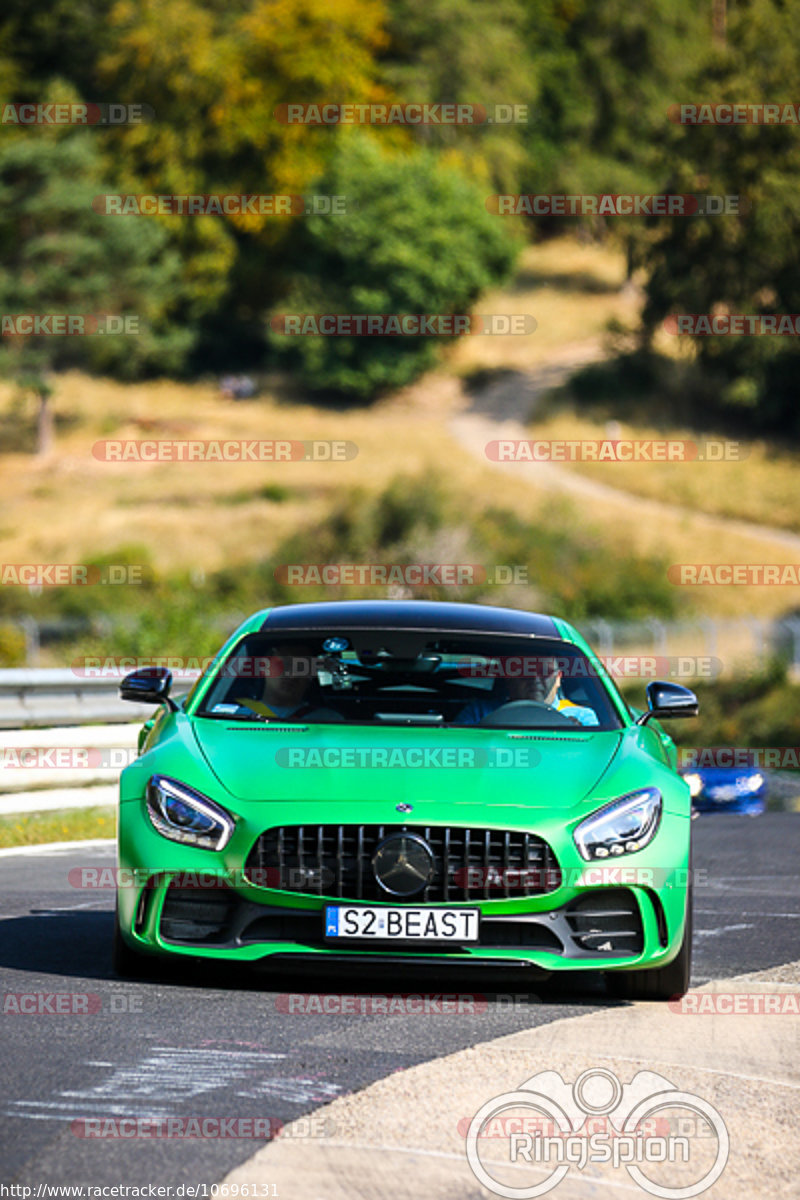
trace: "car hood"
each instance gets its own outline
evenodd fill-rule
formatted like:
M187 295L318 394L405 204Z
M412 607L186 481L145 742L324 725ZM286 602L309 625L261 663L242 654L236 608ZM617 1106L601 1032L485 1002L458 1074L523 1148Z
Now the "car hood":
M410 727L274 726L225 723L216 719L193 721L194 736L210 770L232 796L243 802L285 802L336 803L413 803L419 816L419 805L442 806L520 807L564 811L591 795L620 748L626 731L517 732Z

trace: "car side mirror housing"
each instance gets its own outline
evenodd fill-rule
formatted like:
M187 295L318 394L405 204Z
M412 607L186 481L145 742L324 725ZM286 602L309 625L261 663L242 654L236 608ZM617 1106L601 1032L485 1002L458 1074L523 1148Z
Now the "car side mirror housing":
M699 702L694 692L683 686L667 681L653 681L647 685L646 693L649 709L637 719L636 724L645 725L653 716L657 719L695 717L699 714Z
M173 711L177 711L177 704L168 696L172 683L172 672L165 667L143 667L125 676L120 685L120 699L140 703L164 704Z

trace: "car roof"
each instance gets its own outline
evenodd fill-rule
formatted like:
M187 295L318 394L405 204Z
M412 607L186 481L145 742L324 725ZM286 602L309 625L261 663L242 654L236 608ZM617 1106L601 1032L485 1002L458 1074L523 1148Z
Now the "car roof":
M513 609L475 604L450 602L403 600L357 600L296 604L265 610L263 623L260 627L263 631L360 628L416 629L442 632L471 632L508 634L566 640L552 617Z

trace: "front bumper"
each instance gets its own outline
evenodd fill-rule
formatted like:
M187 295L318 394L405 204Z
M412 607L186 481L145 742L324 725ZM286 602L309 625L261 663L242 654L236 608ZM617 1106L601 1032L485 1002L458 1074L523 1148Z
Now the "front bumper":
M325 941L323 925L325 904L359 904L336 896L313 896L249 884L242 871L258 831L250 830L221 854L165 841L154 831L135 803L122 805L119 839L119 865L128 876L118 890L118 915L123 938L137 950L155 955L197 957L243 962L325 960L338 964L392 963L532 968L544 973L580 970L608 970L663 966L677 955L683 937L688 876L689 818L669 816L651 846L623 862L623 876L580 860L564 822L535 830L554 847L564 879L559 887L544 895L431 905L431 907L475 907L481 912L480 943L459 946L430 943L363 942L333 945Z

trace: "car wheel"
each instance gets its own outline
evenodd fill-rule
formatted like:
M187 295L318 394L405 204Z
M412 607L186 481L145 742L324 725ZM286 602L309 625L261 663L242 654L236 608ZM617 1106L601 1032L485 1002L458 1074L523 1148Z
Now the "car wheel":
M690 986L693 922L693 899L690 867L690 881L687 889L686 918L683 938L679 952L675 959L664 967L643 970L608 972L606 976L607 990L615 997L633 1000L667 1000L684 995Z
M119 925L119 915L117 906L114 917L114 929L112 947L112 968L115 974L124 978L146 978L153 972L153 960L130 947L123 937Z

